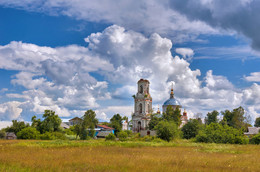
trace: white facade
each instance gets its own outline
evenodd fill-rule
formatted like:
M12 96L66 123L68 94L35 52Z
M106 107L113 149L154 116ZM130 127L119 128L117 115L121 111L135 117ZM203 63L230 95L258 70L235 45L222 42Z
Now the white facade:
M134 112L132 118L133 124L132 128L133 132L140 132L141 130L145 130L148 126L150 119L150 115L152 112L152 97L150 96L149 89L149 82L148 80L140 79L138 82L138 91L135 96L134 98L135 103Z

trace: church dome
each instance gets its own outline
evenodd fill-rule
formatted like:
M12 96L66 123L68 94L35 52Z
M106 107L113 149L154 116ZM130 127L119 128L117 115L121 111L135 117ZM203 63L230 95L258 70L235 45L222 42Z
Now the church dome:
M163 106L173 105L176 106L181 106L180 102L174 98L173 87L171 90L170 98L166 101L164 102Z
M165 106L172 105L177 105L181 106L180 102L174 98L172 98L168 99L167 101L165 101L163 105Z

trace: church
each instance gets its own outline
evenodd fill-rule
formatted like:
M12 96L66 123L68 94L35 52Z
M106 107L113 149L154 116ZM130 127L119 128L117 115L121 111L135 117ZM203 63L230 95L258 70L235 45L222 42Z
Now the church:
M152 98L149 92L149 87L150 83L148 80L144 79L140 79L137 83L137 91L136 95L132 96L134 97L134 112L132 116L132 131L136 133L141 133L141 135L154 135L151 133L155 131L149 131L148 126L150 120L151 120L150 116L153 112L152 105ZM170 98L164 102L163 107L162 105L163 113L165 113L168 106L172 106L173 109L177 108L175 107L183 108L178 100L174 98L173 88L171 88ZM181 116L181 120L182 122L180 127L187 123L188 120L187 113L184 109L183 115ZM157 112L158 113L160 113L159 108Z

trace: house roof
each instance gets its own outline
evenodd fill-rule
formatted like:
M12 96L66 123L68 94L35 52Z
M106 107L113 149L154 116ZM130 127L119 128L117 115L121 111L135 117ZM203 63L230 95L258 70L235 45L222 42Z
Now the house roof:
M97 127L107 129L114 130L114 128L109 127L105 125L97 125Z
M82 119L78 117L75 117L71 119L68 121L78 120L82 120Z
M6 137L17 137L14 132L6 132Z
M258 134L260 130L260 127L248 127L248 132L243 134L250 135Z
M65 124L67 123L62 122L60 125L60 127L65 128L65 129L69 128L69 125Z

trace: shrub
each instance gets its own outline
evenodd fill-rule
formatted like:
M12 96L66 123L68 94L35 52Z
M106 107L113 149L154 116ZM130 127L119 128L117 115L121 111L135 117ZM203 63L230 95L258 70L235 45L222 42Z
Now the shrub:
M128 135L125 131L121 131L118 133L118 137L120 141L126 141L128 136Z
M111 133L105 137L105 140L108 141L115 141L116 140L116 136L112 133Z
M221 143L240 144L244 144L248 143L248 139L244 136L242 131L234 128L227 125L221 125L217 123L210 123L212 124L208 125L202 130L199 133L196 137L195 139L197 142L214 143Z
M59 132L46 132L40 135L40 139L45 140L66 140L67 138L63 133Z
M197 133L198 134L201 127L198 120L196 119L192 119L188 121L188 123L183 126L181 130L182 130L183 138L188 139L196 137Z
M179 131L177 126L175 122L171 121L172 122L164 121L160 121L156 127L155 128L156 132L158 137L169 142L171 140L175 138L179 137L180 132Z
M251 144L260 144L260 133L256 135L251 138L250 141Z
M132 134L132 130L123 130L127 133L128 137L132 136L133 132Z
M0 139L4 139L6 135L6 132L2 130L0 130Z
M37 139L40 134L40 132L36 130L37 129L32 127L28 127L23 129L17 133L17 138L20 139Z

